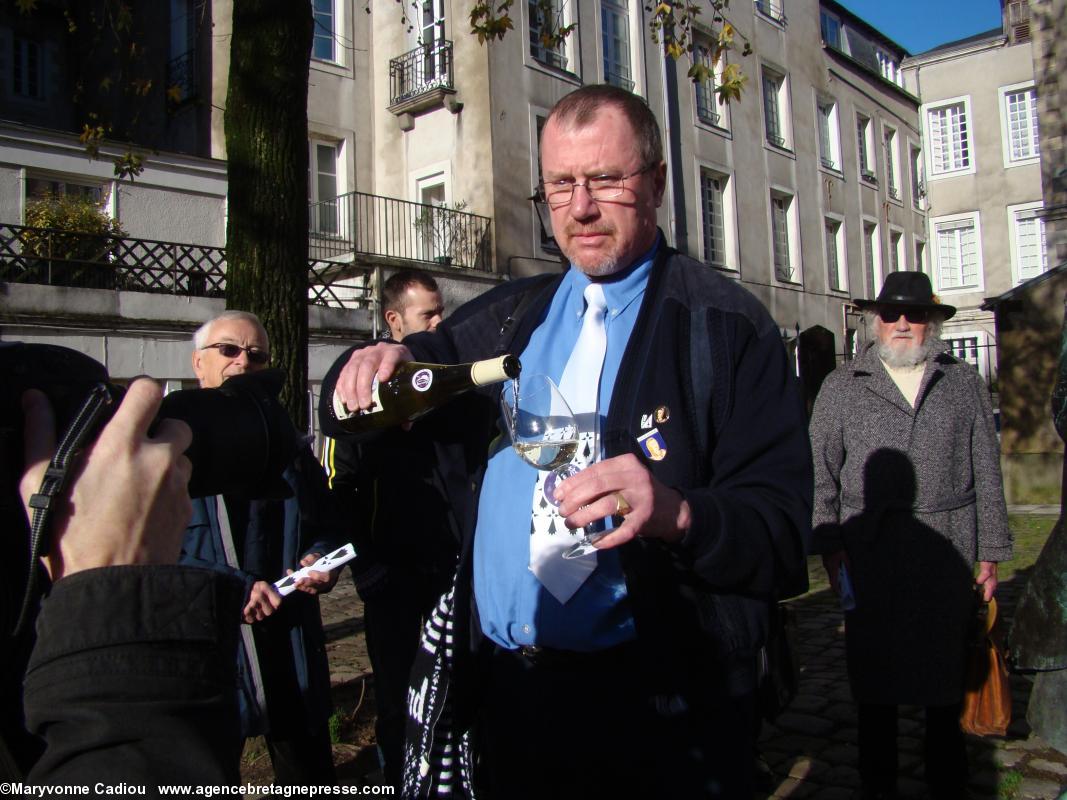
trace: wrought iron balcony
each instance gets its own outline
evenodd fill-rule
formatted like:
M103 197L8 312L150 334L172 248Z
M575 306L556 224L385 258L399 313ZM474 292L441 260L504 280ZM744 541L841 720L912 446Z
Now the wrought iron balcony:
M449 40L440 40L422 45L400 56L390 60L390 86L391 108L436 92L454 92L453 67L453 43Z
M80 233L53 229L0 224L0 281L66 287L132 291L192 297L224 297L226 289L226 262L224 249L197 245ZM368 308L375 304L368 278L372 268L350 266L340 274L335 262L309 261L309 304L346 308Z
M310 257L314 259L337 259L352 253L425 262L484 272L491 272L491 219L457 209L423 204L358 192L351 192L331 200L311 204L309 209Z

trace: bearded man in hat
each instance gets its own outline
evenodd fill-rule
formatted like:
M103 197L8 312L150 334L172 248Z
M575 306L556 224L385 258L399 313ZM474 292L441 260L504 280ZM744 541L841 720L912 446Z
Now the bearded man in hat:
M964 686L967 631L979 598L989 601L997 588L997 563L1011 558L1012 544L1003 492L997 440L988 389L976 369L946 353L939 337L942 324L956 309L937 300L925 273L891 272L876 300L853 300L864 312L873 338L858 357L834 371L821 386L810 425L815 471L814 550L821 553L834 590L840 593L843 574L847 575L855 601L845 613L848 673L857 713L862 798L896 797L897 763L897 705L908 704L926 708L925 778L934 799L966 797L967 765L959 718Z

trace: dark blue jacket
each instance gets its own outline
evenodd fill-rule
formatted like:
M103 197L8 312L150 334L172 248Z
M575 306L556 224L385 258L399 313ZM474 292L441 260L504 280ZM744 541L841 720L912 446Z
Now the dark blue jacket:
M192 516L183 541L180 563L207 568L242 580L246 604L255 581L275 582L290 569L298 569L301 557L314 552L325 554L343 544L334 538L340 530L322 469L308 448L304 448L283 476L294 496L284 500L248 500L226 497L240 568L228 567L221 538L215 497L194 499ZM257 635L257 647L261 664L269 658L291 658L295 666L299 692L286 697L268 696L274 722L281 718L310 726L322 723L331 713L329 672L318 599L303 592L292 592L272 616L254 626L271 626L276 634L280 625L288 631L288 652L266 652ZM255 694L242 643L238 660L239 694L242 734L247 737L267 732L269 724L256 710Z

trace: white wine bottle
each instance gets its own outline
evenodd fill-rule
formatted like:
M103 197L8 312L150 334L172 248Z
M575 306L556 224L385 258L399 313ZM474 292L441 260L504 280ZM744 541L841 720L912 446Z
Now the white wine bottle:
M406 362L399 364L391 377L385 383L374 380L371 408L364 410L350 411L338 397L332 385L324 385L323 389L330 392L332 400L329 410L332 419L327 427L336 427L348 433L364 433L398 425L418 418L456 396L474 388L517 378L521 370L520 360L511 354L495 358L461 365L445 365L416 362Z

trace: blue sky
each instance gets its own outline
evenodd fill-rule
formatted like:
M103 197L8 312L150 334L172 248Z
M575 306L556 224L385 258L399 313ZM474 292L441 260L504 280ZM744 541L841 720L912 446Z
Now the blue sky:
M837 0L862 19L914 54L923 52L943 43L964 38L1000 26L1000 0Z

